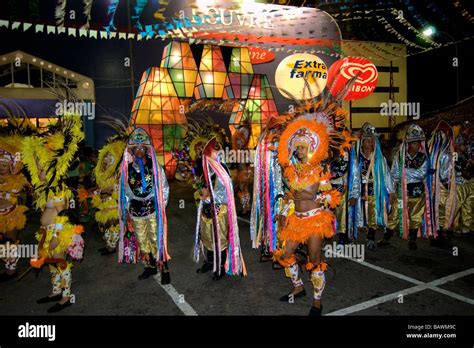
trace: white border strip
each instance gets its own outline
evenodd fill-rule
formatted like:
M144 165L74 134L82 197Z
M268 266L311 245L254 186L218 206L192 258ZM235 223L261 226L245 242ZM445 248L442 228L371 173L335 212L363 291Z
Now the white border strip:
M161 284L161 275L159 272L158 274L154 276L155 281L160 285L171 298L178 308L182 311L185 316L198 316L197 312L193 309L191 305L184 300L184 295L178 293L176 289L170 284L164 285Z

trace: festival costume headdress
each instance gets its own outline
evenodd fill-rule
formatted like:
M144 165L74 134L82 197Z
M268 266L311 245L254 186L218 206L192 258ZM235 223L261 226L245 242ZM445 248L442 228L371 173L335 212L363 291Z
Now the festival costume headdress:
M144 129L140 128L134 128L129 137L123 155L119 185L119 216L120 232L118 254L118 261L121 263L135 263L138 261L139 249L138 242L133 231L133 227L128 224L128 217L127 205L128 200L126 196L126 185L128 185L128 169L129 163L135 161L135 156L128 151L132 147L143 146L147 148L147 155L152 162L153 168L154 195L153 200L155 206L155 210L157 242L157 255L155 255L157 262L166 262L171 258L168 253L167 236L167 219L165 210L167 202L164 190L164 185L167 184L165 173L156 160L156 154L150 137Z
M21 146L22 160L28 169L31 176L31 182L35 188L34 199L36 208L41 209L45 206L47 201L53 197L60 196L66 199L73 197L70 191L65 185L64 181L67 177L69 167L78 149L80 143L84 138L84 134L82 131L82 118L77 115L64 115L58 119L56 123L49 126L47 130L39 134L28 136L24 138ZM43 182L40 178L40 170L44 173L46 180Z
M423 141L425 140L425 136L424 132L421 127L415 124L411 124L407 129L405 134L404 141L408 143L412 142Z
M325 166L322 162L328 158L330 149L339 153L343 154L346 149L350 148L351 135L345 128L346 112L341 108L334 104L326 105L321 101L313 104L310 109L312 112L301 114L297 114L289 120L286 127L280 136L278 148L278 159L284 170L284 175L289 181L291 189L301 189L317 182L330 180L330 175L325 171ZM308 159L305 164L299 163L294 151L298 145L308 145Z
M94 169L94 173L98 187L100 188L108 188L117 184L117 180L116 175L120 167L122 157L130 132L125 122L116 117L112 117L102 116L103 119L98 122L104 124L105 124L112 128L116 133L108 139L106 143L99 151L97 163Z
M362 138L368 138L377 137L378 135L375 127L371 124L367 122L363 124L361 134Z

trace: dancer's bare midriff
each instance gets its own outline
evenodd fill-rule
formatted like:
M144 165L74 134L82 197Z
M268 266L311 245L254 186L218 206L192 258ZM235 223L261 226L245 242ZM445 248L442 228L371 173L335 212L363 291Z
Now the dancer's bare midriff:
M311 185L300 191L294 191L295 212L305 212L319 208L323 205L318 197L315 201L314 199L318 192L319 187L319 183L314 183L316 184Z

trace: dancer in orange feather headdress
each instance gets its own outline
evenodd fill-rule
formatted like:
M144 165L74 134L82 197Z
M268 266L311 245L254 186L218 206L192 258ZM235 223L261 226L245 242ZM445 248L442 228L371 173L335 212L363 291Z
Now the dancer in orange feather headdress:
M328 265L322 260L320 255L325 237L330 239L335 233L335 217L332 211L341 201L341 195L337 190L332 188L330 181L331 175L329 164L329 153L335 151L342 152L350 146L350 134L344 129L345 112L334 104L325 105L321 102L311 106L311 113L300 113L290 120L280 137L278 148L278 159L283 171L283 175L288 184L289 190L286 195L288 203L284 213L287 217L286 222L281 230L280 238L282 242L282 248L274 253L274 257L285 269L285 273L292 281L293 289L289 294L282 297L280 301L289 301L296 297L301 297L306 294L302 281L298 274L298 265L296 261L295 252L300 243L307 244L309 253L309 258L306 268L310 275L310 279L314 287L314 301L309 315L322 315L321 296L325 286L325 277L324 272Z

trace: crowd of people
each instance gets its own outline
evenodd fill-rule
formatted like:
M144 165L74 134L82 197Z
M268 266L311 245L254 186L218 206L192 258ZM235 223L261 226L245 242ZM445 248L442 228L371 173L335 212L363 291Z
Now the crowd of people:
M258 139L253 163L226 164L219 151L229 144L239 150L248 148L251 130L245 122L233 131L231 143L226 138L225 131L211 123L191 122L182 149L176 152L187 164L179 175L193 187L197 210L193 254L195 262L205 258L196 273L212 273L212 280L221 280L226 276L246 276L247 269L242 252L237 215L249 215L252 247L260 249L261 261L273 261L273 268L283 268L292 285L291 291L280 298L284 303L307 295L300 272L305 269L314 290L309 315L321 315L327 265L321 254L325 241L336 236L340 245L356 243L360 234L365 234L369 251L374 251L387 245L395 235L408 241L408 248L415 251L419 239L428 238L433 246L445 247L452 232L473 231L472 217L474 192L471 125L467 123L453 126L441 121L429 136L416 124L409 125L399 143L391 149L373 125L366 123L360 130L351 132L346 126L346 112L335 103L319 102L295 112L270 119ZM19 234L26 226L27 196L32 197L31 208L40 211L40 227L36 235L39 253L29 262L33 270L48 266L51 276L52 292L36 302L41 303L57 302L47 312L57 312L73 304L71 297L72 272L74 261L82 259L84 250L83 227L80 222L94 221L93 234L97 230L103 235L104 247L99 250L102 255L116 255L119 263L143 263L145 268L139 279L144 280L159 273L162 284L170 284L171 253L168 247L168 223L166 209L171 194L165 173L158 161L152 141L144 129L132 127L119 130L98 152L84 146L80 117L65 116L41 132L12 119L1 131L0 146L0 243L20 244ZM17 277L18 256L4 257L5 268L0 280L6 281Z

